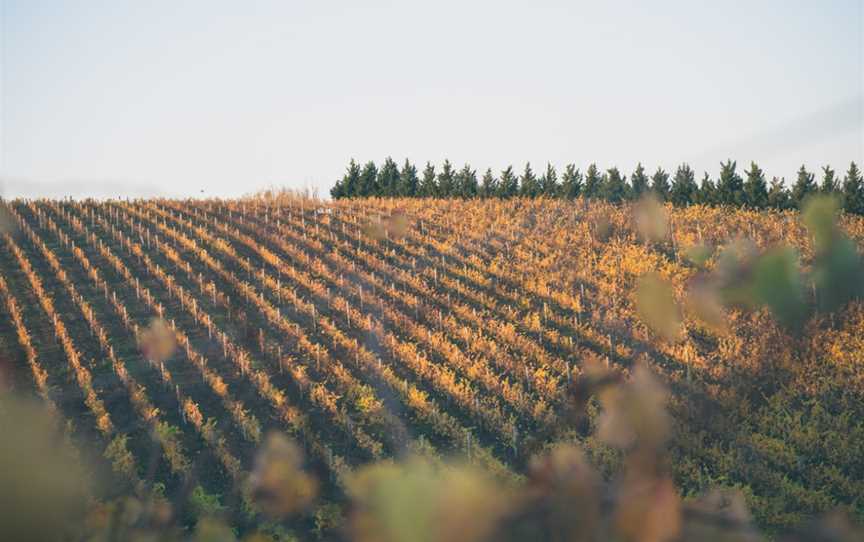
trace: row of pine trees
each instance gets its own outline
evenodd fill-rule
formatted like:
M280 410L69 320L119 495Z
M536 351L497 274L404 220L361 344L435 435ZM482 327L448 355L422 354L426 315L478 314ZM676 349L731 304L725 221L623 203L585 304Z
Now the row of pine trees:
M401 169L388 157L380 169L371 161L362 167L352 159L345 174L331 190L332 198L376 197L491 198L529 197L570 198L582 197L600 199L615 203L638 199L649 192L679 207L694 204L747 206L753 208L793 209L799 207L808 195L819 193L835 194L842 199L844 209L849 213L864 214L864 180L860 169L853 161L842 178L829 166L823 167L820 180L802 165L791 188L787 188L783 179L774 177L769 184L763 171L754 162L743 174L738 172L736 162L729 160L723 163L716 181L706 172L700 182L696 182L695 171L684 163L672 175L661 168L649 175L640 163L629 178L614 167L603 172L593 163L583 172L572 164L567 165L560 177L553 165L547 165L545 172L538 176L527 163L520 176L510 165L497 176L488 168L480 179L468 164L458 171L446 160L439 171L429 162L419 176L416 167L406 160Z

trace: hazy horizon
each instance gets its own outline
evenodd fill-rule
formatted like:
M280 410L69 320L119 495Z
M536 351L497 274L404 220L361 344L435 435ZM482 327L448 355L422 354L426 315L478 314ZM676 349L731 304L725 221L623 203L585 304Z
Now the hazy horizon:
M439 2L432 5L388 1L359 4L183 2L121 3L3 1L0 118L0 173L3 196L236 196L274 186L317 189L324 196L351 159L380 162L390 155L398 162L471 164L476 169L535 166L596 163L604 169L616 166L629 176L637 162L669 170L684 162L715 177L721 160L734 159L742 169L755 159L767 174L791 180L802 163L815 172L828 163L842 174L851 160L864 161L862 1L722 3L668 1L647 6L636 2L585 3L541 2L532 4Z

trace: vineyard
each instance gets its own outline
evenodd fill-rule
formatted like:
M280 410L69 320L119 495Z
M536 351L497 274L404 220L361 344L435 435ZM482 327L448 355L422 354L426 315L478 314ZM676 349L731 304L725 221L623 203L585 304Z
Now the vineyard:
M97 499L158 493L184 525L215 514L242 534L255 530L324 537L337 536L358 471L373 463L419 455L433 461L455 457L509 487L524 483L536 457L557 443L576 442L603 478L613 478L627 458L602 431L602 403L580 385L599 370L630 378L646 367L668 391L668 464L675 491L684 501L717 487L739 491L759 529L777 535L836 508L861 521L864 514L864 304L858 299L826 311L817 293L815 313L791 327L766 308L708 307L717 318L705 318L705 305L680 311L680 330L667 334L637 307L640 280L648 274L670 285L672 297L682 302L701 273L718 265L718 248L746 241L753 250L792 245L807 269L816 254L813 237L796 211L667 205L668 223L655 241L647 242L637 203L620 205L581 199L344 199L328 202L300 198L262 197L238 200L6 201L0 245L0 386L37 398L106 483ZM298 501L316 492L315 503L281 523L262 519L262 504L247 482L256 477L259 452L274 432L289 435L310 478L295 490ZM858 248L864 245L864 217L843 214L839 226Z

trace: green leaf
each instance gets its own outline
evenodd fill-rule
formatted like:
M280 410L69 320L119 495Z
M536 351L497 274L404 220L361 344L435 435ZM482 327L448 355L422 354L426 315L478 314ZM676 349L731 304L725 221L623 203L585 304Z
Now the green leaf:
M759 302L768 307L780 323L789 329L800 329L807 317L807 309L804 297L803 286L797 252L789 247L780 247L769 250L756 261L753 277L753 292Z

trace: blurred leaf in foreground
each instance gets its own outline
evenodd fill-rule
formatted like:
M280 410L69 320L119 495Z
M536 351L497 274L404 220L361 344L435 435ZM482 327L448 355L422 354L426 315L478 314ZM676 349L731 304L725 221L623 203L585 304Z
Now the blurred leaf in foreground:
M386 237L386 230L384 225L381 220L377 220L368 223L364 226L363 231L364 235L372 239L377 241L382 240Z
M622 385L613 387L601 392L600 399L604 409L598 422L598 436L603 442L619 448L625 449L635 445L652 450L658 450L665 444L670 432L671 422L665 408L668 393L665 387L651 372L646 366L639 364L635 369L631 378Z
M802 220L814 238L816 252L829 250L832 243L843 235L837 226L840 208L839 201L835 197L828 195L820 195L808 198L803 207L801 215Z
M675 539L681 530L681 511L680 500L671 477L667 476L656 478L629 471L619 489L618 497L619 504L615 512L615 525L618 532L624 535L626 540L632 540L638 542L663 542Z
M249 484L251 496L258 506L268 515L275 518L283 518L306 509L316 497L318 489L317 480L302 470L303 460L302 452L296 444L279 433L270 433L256 459L255 467L250 477Z
M582 360L582 371L569 387L571 406L575 419L581 419L585 414L585 409L591 397L608 387L619 384L622 380L622 375L618 370L614 370L604 363L594 354L588 354Z
M807 308L803 291L803 285L797 253L792 247L778 247L768 251L758 258L754 269L752 289L757 302L767 306L780 323L788 329L795 330L800 329L807 317Z
M782 539L786 542L859 542L864 539L864 530L858 525L854 525L847 515L841 512L835 512L813 521L808 525L804 527L797 533L789 537Z
M714 253L714 249L708 245L700 244L696 244L686 248L684 252L685 259L694 265L700 268L704 268Z
M0 352L0 395L14 391L15 384L13 379L16 362L4 352Z
M638 364L629 381L600 395L604 410L599 422L598 437L609 444L627 450L623 475L615 485L615 507L613 521L615 530L627 540L642 542L663 542L675 539L681 530L681 509L680 500L666 462L666 445L671 434L672 421L665 407L669 393L663 383L643 364Z
M65 540L70 534L70 527L83 521L86 510L87 497L90 490L84 470L74 450L69 447L63 434L45 410L34 404L6 395L0 395L0 432L3 436L0 450L0 540Z
M836 198L829 196L818 196L808 199L802 214L802 219L814 238L815 250L812 277L818 292L817 301L819 308L826 311L833 311L852 299L864 296L864 264L855 244L837 225L837 219L839 212L839 203Z
M757 542L763 539L752 525L752 518L747 506L745 498L741 491L728 489L713 489L697 498L684 503L683 514L686 520L683 526L682 539L687 540L706 540L720 542Z
M232 530L222 521L212 518L204 518L198 521L195 530L194 542L235 542L237 539Z
M15 220L5 204L0 204L0 234L8 233L10 234L14 233L17 229L17 224Z
M391 238L398 238L402 237L407 233L409 224L408 218L404 211L396 210L389 216L385 222L385 226Z
M715 284L724 304L751 309L755 307L756 302L753 297L752 286L752 272L759 255L757 248L750 240L742 239L737 239L723 248L719 255L711 276L711 281Z
M367 223L363 230L365 235L377 241L387 238L397 239L403 237L408 231L409 223L407 215L401 210L397 209L388 216L377 219Z
M674 293L671 285L655 273L648 273L640 278L637 284L636 297L636 306L638 314L651 329L667 340L674 341L681 337L682 329L682 320L680 310L675 300Z
M571 444L559 444L547 453L533 458L530 465L530 478L529 493L544 512L543 517L546 531L552 534L556 540L565 540L569 542L580 542L594 540L601 521L599 496L602 488L602 479L588 462L580 448Z
M140 333L139 340L139 347L143 355L147 358L153 361L160 362L167 360L172 356L176 348L176 342L174 333L168 324L162 319L154 318L148 327Z
M349 484L349 492L355 504L350 523L352 538L362 542L397 542L406 541L429 542L469 542L482 540L489 535L510 507L510 500L505 490L481 472L468 467L456 466L435 467L419 458L403 464L382 463L364 468L357 473Z
M655 195L649 193L634 205L633 211L636 228L641 238L648 243L659 243L666 239L669 229L669 221L668 214L665 208Z
M614 227L613 225L606 216L601 215L594 223L594 236L597 241L602 243L610 239L614 232Z
M697 278L691 283L686 296L686 306L689 312L699 320L717 333L723 334L729 332L728 324L721 297L716 286L702 278Z
M831 250L817 256L813 266L812 276L818 292L817 302L820 309L826 311L834 311L853 299L864 297L864 262L853 241L845 236L833 243Z

